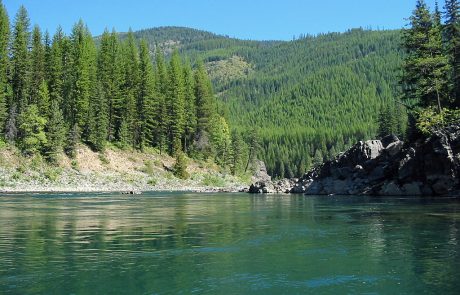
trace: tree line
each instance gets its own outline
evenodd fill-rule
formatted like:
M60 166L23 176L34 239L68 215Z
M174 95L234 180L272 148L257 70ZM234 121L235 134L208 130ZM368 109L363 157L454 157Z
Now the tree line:
M423 109L436 109L437 113L442 115L446 110L460 107L460 0L446 0L443 11L441 11L437 2L432 13L424 0L417 0L415 8L410 18L410 26L403 31L402 45L406 52L406 57L402 68L403 72L401 81L402 89L402 98L409 104L418 108L417 114L419 121L426 113ZM450 115L450 110L445 113Z
M402 68L402 75L400 81L402 102L398 103L398 111L402 105L409 110L410 115L409 126L402 124L399 120L401 112L395 111L395 108L383 107L381 108L378 120L379 125L378 134L382 137L388 134L403 134L410 140L422 134L428 134L433 130L459 120L460 112L453 110L460 107L460 0L446 0L443 12L436 1L434 9L432 13L424 0L417 0L415 8L409 19L409 26L402 31L402 47L406 53ZM406 130L408 134L404 134L402 130Z
M37 24L31 31L27 9L20 7L11 26L5 7L0 1L0 127L4 140L17 146L27 155L41 154L54 163L63 150L70 157L75 156L76 147L81 142L102 153L108 144L135 149L155 148L161 153L168 153L183 161L184 155L201 159L211 159L223 167L230 168L234 174L243 171L251 148L247 146L246 140L240 133L232 132L226 118L219 111L211 83L203 63L198 61L194 66L180 56L176 49L167 60L158 46L151 48L145 40L137 41L131 31L121 41L116 31L106 31L95 41L88 28L81 20L73 26L71 33L67 36L60 27L52 37L47 32L43 33Z

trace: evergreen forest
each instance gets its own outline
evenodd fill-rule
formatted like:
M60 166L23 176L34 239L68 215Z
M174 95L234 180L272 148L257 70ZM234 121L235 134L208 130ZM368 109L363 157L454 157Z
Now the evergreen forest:
M449 110L459 106L460 72L460 24L458 0L447 0L443 7L435 6L432 12L423 0L418 0L407 27L402 30L351 29L346 32L295 36L292 41L264 41L242 40L189 28L163 27L125 33L106 31L100 36L93 36L82 20L77 22L68 36L60 28L52 35L31 24L24 6L11 21L4 7L0 6L0 125L4 134L3 140L17 145L25 154L41 153L52 162L61 151L72 157L79 142L86 144L96 151L103 151L109 145L140 150L152 148L180 159L186 155L193 158L211 160L234 174L243 173L257 157L264 160L270 174L276 178L300 176L311 167L333 157L358 141L392 134L409 139L416 123L421 131L438 121L444 122L448 116Z
M40 154L53 163L63 151L70 157L74 157L78 143L84 143L96 151L102 152L109 145L140 150L152 148L176 157L180 163L186 154L190 157L212 161L236 174L247 168L245 164L252 159L244 140L236 133L232 134L226 119L219 113L212 85L203 62L195 62L193 68L190 62L175 49L167 60L160 47L152 47L144 40L137 40L132 32L123 35L107 31L95 39L83 21L76 22L68 36L59 27L52 36L36 25L32 27L25 7L20 8L11 24L4 5L0 5L0 123L4 141L14 144L26 155ZM232 153L236 144L239 153Z

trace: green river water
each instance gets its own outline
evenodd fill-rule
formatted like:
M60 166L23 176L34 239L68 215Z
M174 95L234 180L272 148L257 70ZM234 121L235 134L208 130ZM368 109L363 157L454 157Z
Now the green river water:
M450 199L382 198L353 197L260 196L238 194L147 193L137 196L125 196L117 194L36 194L0 195L0 294L440 294L460 294L460 200Z

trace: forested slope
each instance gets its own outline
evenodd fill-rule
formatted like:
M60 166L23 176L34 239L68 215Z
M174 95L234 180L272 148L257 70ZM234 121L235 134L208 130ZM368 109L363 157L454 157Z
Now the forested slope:
M375 136L377 116L381 107L389 104L395 112L401 112L400 118L404 119L404 111L394 104L396 96L403 54L400 48L400 31L375 31L356 29L343 33L332 33L315 36L306 36L289 42L275 41L258 42L234 39L185 28L160 28L135 32L136 36L145 38L152 43L157 43L168 52L168 48L176 47L193 61L200 59L205 61L216 92L222 103L221 110L229 119L233 126L242 132L256 128L260 135L262 150L259 156L267 162L268 170L277 177L299 175L313 162L318 162L341 151L358 140Z

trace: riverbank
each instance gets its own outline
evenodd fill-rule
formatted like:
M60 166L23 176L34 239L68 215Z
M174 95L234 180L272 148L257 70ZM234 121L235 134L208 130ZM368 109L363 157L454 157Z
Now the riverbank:
M15 147L6 147L0 150L0 192L8 193L27 192L121 192L156 191L227 192L235 192L240 190L249 183L250 176L246 180L231 175L214 164L209 162L188 160L187 172L191 175L187 180L179 179L173 175L172 170L175 160L167 155L161 155L153 150L142 152L130 150L123 150L112 147L107 149L103 154L91 151L88 147L81 145L78 149L75 159L70 159L62 154L57 164L51 165L39 157L23 157Z
M252 193L301 193L309 195L363 195L386 196L460 196L460 123L456 123L443 129L437 130L427 137L421 137L413 142L406 143L391 135L379 140L360 141L345 152L308 172L301 179L286 179L275 182L270 181L256 182L247 190Z

